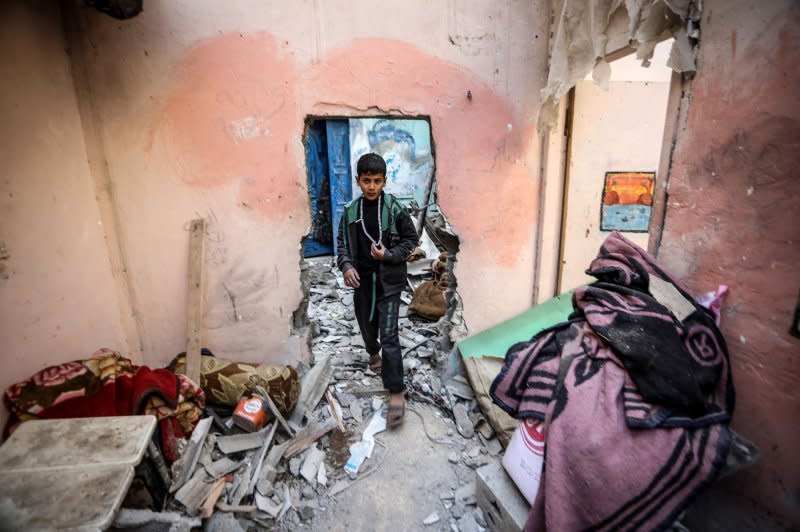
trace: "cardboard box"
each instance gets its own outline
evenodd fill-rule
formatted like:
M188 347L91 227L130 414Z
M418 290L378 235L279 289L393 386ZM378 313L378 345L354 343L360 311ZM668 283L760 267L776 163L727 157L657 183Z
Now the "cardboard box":
M520 420L505 452L502 462L503 466L528 502L532 505L538 492L543 466L545 445L544 422L531 418Z

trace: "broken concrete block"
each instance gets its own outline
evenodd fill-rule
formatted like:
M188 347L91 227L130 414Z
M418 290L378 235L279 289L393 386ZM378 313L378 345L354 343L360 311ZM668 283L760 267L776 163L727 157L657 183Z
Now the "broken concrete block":
M256 492L254 497L257 508L273 517L277 516L281 509L281 505L275 503L268 497Z
M300 469L300 475L313 486L316 486L317 480L317 475L320 465L325 457L325 453L315 446L306 453L303 463Z
M300 469L302 465L303 461L303 456L298 456L293 458L289 462L289 469L292 475L296 477L300 475Z
M476 473L476 495L477 503L483 512L490 529L516 531L523 530L530 510L530 506L519 491L513 481L506 473L498 460L478 469Z
M270 427L267 427L257 432L247 433L228 436L222 436L217 439L217 445L224 454L231 454L259 448L263 445L265 437Z

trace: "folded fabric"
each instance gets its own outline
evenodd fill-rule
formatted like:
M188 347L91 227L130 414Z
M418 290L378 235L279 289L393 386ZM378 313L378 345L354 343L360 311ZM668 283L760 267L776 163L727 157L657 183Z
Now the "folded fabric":
M516 419L533 417L545 421L546 446L544 471L540 487L525 530L657 530L669 527L692 498L716 477L730 448L730 432L727 425L733 410L734 396L726 347L710 313L691 302L688 292L658 266L652 257L615 231L607 238L589 271L602 281L576 290L573 299L575 310L569 321L546 329L527 342L518 343L508 351L504 367L489 390L495 403ZM652 290L650 285L662 282L672 288Z
M94 353L90 359L68 362L43 369L27 379L9 386L4 395L4 402L11 414L4 430L4 437L8 436L19 423L32 419L46 419L147 414L156 416L160 424L165 457L174 460L171 450L175 448L175 442L163 440L170 435L179 438L191 433L202 413L205 403L203 390L186 377L163 369L152 370L145 366L136 366L128 359L109 349L103 348Z
M234 406L244 394L257 391L257 387L262 387L269 395L282 415L288 415L296 405L300 390L299 376L295 368L285 365L265 365L243 362L236 362L215 357L205 349L201 359L201 384L209 403ZM180 373L184 372L185 364L185 353L180 353L168 365L169 370Z

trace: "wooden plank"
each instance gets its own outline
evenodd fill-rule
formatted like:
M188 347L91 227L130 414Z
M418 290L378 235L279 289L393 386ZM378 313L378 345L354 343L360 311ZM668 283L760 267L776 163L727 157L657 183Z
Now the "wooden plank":
M219 478L214 485L206 499L199 510L199 516L202 518L208 518L213 514L214 508L218 501L223 491L225 482L224 478Z
M196 384L200 385L201 354L202 340L203 294L204 290L203 277L204 247L207 224L206 219L195 219L191 223L189 258L188 305L186 364L186 375Z
M328 403L330 413L336 421L338 427L341 433L345 433L345 428L342 419L342 411L341 407L334 397L329 388L325 393L326 399Z

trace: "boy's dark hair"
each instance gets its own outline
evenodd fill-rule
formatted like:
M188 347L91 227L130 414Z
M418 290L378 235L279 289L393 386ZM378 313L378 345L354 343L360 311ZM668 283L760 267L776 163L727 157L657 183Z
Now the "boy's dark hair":
M379 155L375 153L367 153L360 157L357 163L357 175L372 175L379 174L385 176L386 174L386 164L384 159Z

